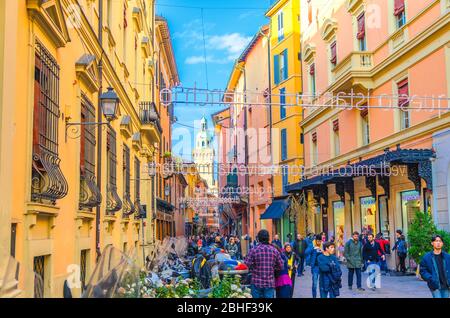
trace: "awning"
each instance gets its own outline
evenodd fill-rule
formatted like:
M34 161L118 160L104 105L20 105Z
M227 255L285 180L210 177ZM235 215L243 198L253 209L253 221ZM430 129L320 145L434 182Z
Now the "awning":
M261 215L260 219L281 219L283 216L286 210L289 208L290 204L290 198L285 198L281 199L275 199L265 212L265 213Z
M368 172L365 168L369 167L378 174L384 165L397 164L430 164L430 158L436 157L435 152L431 149L398 149L394 151L385 151L384 154L351 164L323 175L313 177L294 184L289 185L285 188L288 193L297 192L304 190L313 188L315 186L342 181L343 178L350 178L363 176L367 176ZM432 186L428 179L429 186Z

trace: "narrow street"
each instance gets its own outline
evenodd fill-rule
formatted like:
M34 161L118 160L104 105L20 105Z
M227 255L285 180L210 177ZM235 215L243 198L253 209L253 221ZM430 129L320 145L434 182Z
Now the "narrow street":
M340 291L341 294L339 298L430 298L431 295L427 287L426 283L413 276L381 276L381 288L374 291L370 290L367 286L368 274L362 274L362 286L366 291L358 291L355 286L356 282L356 277L354 277L354 282L353 289L349 291L347 284L348 272L346 266L341 266L342 272L343 272L342 283L343 288ZM310 267L306 267L303 277L296 277L295 289L294 294L294 298L312 298L312 293L311 289L312 283L312 279Z

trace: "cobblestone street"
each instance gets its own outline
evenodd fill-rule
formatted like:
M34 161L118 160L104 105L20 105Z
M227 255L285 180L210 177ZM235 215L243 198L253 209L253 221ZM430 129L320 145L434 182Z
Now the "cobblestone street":
M367 281L368 275L363 273L362 276L362 286L366 291L356 291L356 277L354 277L353 291L348 289L348 272L346 266L341 266L343 273L341 294L338 298L430 298L431 295L425 282L421 281L415 276L381 276L381 288L374 291L370 290L367 286ZM312 298L311 285L312 287L312 280L310 267L306 267L303 277L297 277L295 287L294 298Z

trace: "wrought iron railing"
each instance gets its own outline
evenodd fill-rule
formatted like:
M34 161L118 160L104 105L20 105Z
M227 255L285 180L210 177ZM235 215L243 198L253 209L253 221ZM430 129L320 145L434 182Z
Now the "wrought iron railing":
M80 178L80 191L79 206L81 210L86 209L91 209L101 204L102 198L100 191L98 187L94 176L83 176L83 174Z
M162 129L160 122L160 117L155 104L154 102L141 102L139 106L139 115L140 119L143 124L152 124L156 126L161 133Z
M107 194L106 209L109 214L113 214L118 211L122 208L122 202L117 192L117 187L114 185L109 184L107 187Z
M135 213L135 206L132 201L129 193L125 193L123 197L123 207L122 205L123 217L127 218L134 213Z

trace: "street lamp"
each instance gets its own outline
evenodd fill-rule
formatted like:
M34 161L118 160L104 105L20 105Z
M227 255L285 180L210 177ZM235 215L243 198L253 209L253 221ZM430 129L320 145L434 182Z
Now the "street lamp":
M76 136L72 138L77 138L81 136L81 132L80 135L76 134L80 132L79 126L100 126L105 125L110 126L110 122L118 118L117 114L119 107L120 100L113 88L109 87L107 92L104 93L99 96L100 104L103 116L106 118L106 122L75 122L73 123L66 121L65 134L65 139L67 143L68 132L70 127L74 127L72 131Z
M112 87L108 87L107 89L108 91L104 93L100 96L101 105L103 113L103 114L108 122L110 122L115 119L117 118L117 114L120 100L115 92Z

